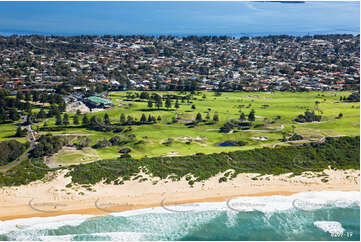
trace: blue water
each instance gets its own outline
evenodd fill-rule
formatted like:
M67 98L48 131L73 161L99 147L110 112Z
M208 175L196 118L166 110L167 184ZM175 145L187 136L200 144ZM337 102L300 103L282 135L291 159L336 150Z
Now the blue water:
M283 3L245 2L0 2L0 34L5 35L14 34L49 34L66 35L95 34L99 35L108 34L119 34L130 35L134 34L155 35L215 35L250 36L274 34L290 34L295 35L341 33L360 34L360 2L309 2L298 4Z
M195 241L210 240L218 241L223 240L334 240L360 241L360 217L359 192L307 192L286 197L282 196L238 198L229 202L227 207L224 203L204 203L189 205L179 205L147 209L116 213L104 216L67 215L49 218L32 218L0 222L0 240L43 240L47 241L62 240L74 241L83 240L174 240L178 241L191 240Z

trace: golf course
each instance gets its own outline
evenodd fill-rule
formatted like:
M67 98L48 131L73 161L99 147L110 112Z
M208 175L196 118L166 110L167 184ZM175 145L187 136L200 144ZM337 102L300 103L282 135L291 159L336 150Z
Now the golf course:
M123 131L116 133L112 131L99 131L83 127L82 124L63 126L60 131L38 131L39 135L50 133L57 136L71 137L70 144L75 144L78 137L88 137L90 142L87 152L81 152L74 150L63 150L55 155L55 161L65 165L74 163L89 162L93 159L111 159L119 157L121 149L129 149L129 155L134 158L165 156L181 156L199 153L207 154L259 148L266 146L273 147L280 145L291 145L319 140L326 136L355 136L359 134L360 129L359 103L340 101L340 97L349 96L352 92L277 92L271 93L225 92L218 94L214 92L197 92L193 94L176 92L146 92L150 95L156 93L163 97L169 95L188 96L186 100L178 99L178 108L174 108L175 102L172 98L170 107L149 107L146 99L140 98L141 92L131 91L133 92L118 91L109 93L107 98L113 102L113 107L102 111L86 114L89 119L94 115L101 123L107 113L110 125L122 127ZM247 129L234 128L228 132L219 132L225 123L240 119L240 116L243 112L246 118L253 109L255 114L255 119ZM106 147L92 148L99 140L110 139L115 136L127 141L119 145L113 145ZM307 110L321 116L321 120L313 122L295 122L296 116L304 114ZM32 125L33 130L38 130L45 124L49 127L56 126L54 117ZM139 122L143 113L147 119L149 115L158 117L157 122L143 123ZM131 116L136 124L129 125L120 123L120 118L122 114L126 117ZM287 141L282 139L293 136L291 135L296 134L303 138ZM17 128L6 127L7 133ZM68 113L70 121L76 113ZM201 114L201 118L196 123L197 114ZM218 116L218 121L213 121L214 115ZM234 145L241 141L242 145Z

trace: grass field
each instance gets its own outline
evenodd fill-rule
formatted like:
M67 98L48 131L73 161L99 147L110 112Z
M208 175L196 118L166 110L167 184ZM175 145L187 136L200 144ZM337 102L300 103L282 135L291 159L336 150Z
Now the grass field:
M96 150L87 147L81 150L63 150L58 153L55 158L56 163L61 164L65 164L69 165L72 164L76 164L92 162L99 159L99 157Z
M260 93L236 92L224 93L220 96L215 96L215 92L202 92L198 95L194 95L190 103L179 102L180 106L177 110L168 110L164 108L160 110L148 110L146 101L126 101L126 92L111 92L110 97L115 105L113 108L100 112L88 114L89 117L93 115L103 118L107 112L113 125L118 125L121 113L131 115L139 120L143 112L146 116L150 114L156 117L161 116L162 120L156 124L148 124L136 126L132 126L132 131L128 133L136 136L135 140L123 146L113 146L94 150L100 158L106 159L119 157L118 149L126 147L132 149L131 156L135 158L172 155L188 155L198 153L215 153L255 148L270 145L279 144L284 134L291 135L293 128L296 133L301 135L307 140L316 140L326 136L354 136L360 134L360 115L359 103L351 103L339 102L340 96L347 96L352 92L314 92L294 93L288 92ZM252 109L255 109L256 124L264 124L264 126L247 130L242 130L228 134L220 133L219 129L227 120L239 119L241 109L247 116ZM111 132L102 132L76 127L57 132L50 132L54 134L75 134L88 135L94 145L98 139L109 138L119 134ZM170 123L176 115L183 120L195 119L197 112L205 119L208 111L212 120L214 113L219 114L219 123L208 125L203 122L192 128L188 128L183 122L177 123ZM322 121L315 123L297 123L293 121L299 114L303 114L307 109L322 113ZM65 163L69 160L76 160L82 163L82 159L87 160L87 153L77 152L79 153L59 153L55 159ZM0 125L1 139L7 137L15 132L16 127L10 124ZM244 146L220 146L218 144L227 140L244 141L248 144ZM48 126L54 126L56 119L52 118L47 121ZM169 138L173 139L172 144L168 146L164 144ZM269 122L279 115L280 119L273 123ZM161 95L169 94L173 92L156 92ZM340 112L344 115L341 119L336 119ZM42 122L33 126L34 130L37 126L42 126ZM268 140L256 140L260 137L264 137ZM69 114L71 123L73 114ZM317 109L316 101L320 102ZM195 109L190 108L195 105Z

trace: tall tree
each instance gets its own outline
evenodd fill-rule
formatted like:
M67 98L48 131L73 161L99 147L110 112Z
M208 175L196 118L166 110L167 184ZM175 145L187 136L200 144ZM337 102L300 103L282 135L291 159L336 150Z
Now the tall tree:
M106 125L110 125L111 123L110 122L109 115L106 113L104 116L104 122Z
M65 125L69 125L69 117L67 113L65 113L63 117L63 124Z
M39 119L44 119L46 116L44 109L43 108L39 111L38 116Z
M30 101L31 99L30 92L25 92L25 101Z
M1 107L0 110L0 123L2 123L6 121L7 117L7 115L5 109Z
M246 117L244 113L242 112L240 116L240 120L242 121L246 120Z
M175 107L174 105L175 109L177 109L179 108L178 98L175 103Z
M73 119L73 123L74 125L78 125L79 123L79 116L78 115L74 115Z
M60 114L58 113L56 116L56 123L54 124L58 125L62 125L62 119Z
M203 121L202 117L200 113L197 113L196 118L197 123L198 122L202 122Z
M206 119L209 120L210 118L210 114L211 113L207 112Z
M84 126L88 126L89 124L89 120L86 114L83 115L82 124Z
M24 99L24 95L22 91L17 91L16 98L20 100Z
M16 131L15 136L16 137L22 137L26 136L26 130L24 130L19 126Z
M143 113L140 120L141 123L145 123L147 120L145 114Z
M153 105L153 102L150 100L148 100L148 108L151 109L152 109Z
M120 123L125 123L126 119L124 114L123 112L120 116Z
M213 120L214 122L218 122L219 120L218 114L216 112L213 116Z
M254 109L252 109L248 116L248 121L255 121L255 113Z
M128 124L132 124L133 120L133 117L129 115L128 114L127 119Z
M171 108L171 102L170 98L167 98L165 102L165 106L167 109Z
M9 112L9 119L13 121L16 121L20 119L20 116L16 109L10 109Z
M162 100L158 100L156 103L157 108L160 109L161 108L163 104L162 105Z

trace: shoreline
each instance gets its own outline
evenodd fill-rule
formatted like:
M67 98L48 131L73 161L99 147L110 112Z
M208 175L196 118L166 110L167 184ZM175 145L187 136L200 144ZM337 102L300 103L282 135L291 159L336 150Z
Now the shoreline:
M360 191L359 170L343 170L337 171L325 170L329 175L329 182L325 183L321 181L321 177L307 177L301 176L291 177L287 174L276 176L266 175L260 180L252 180L257 174L244 173L225 183L219 183L218 179L224 175L222 173L202 183L197 183L191 188L185 180L175 182L164 180L159 181L157 185L153 185L151 181L145 182L129 181L122 185L113 185L97 184L93 186L95 191L91 191L78 187L73 191L63 189L71 178L65 178L63 173L57 174L56 178L48 182L37 182L17 187L0 188L0 221L38 217L53 217L63 215L108 215L112 213L149 208L161 207L168 206L184 204L215 202L224 202L230 199L241 197L288 196L298 193L307 192L336 191ZM84 191L85 195L78 195L80 191ZM34 199L33 193L37 195Z
M143 209L150 208L160 207L163 205L160 203L156 203L152 204L139 205L119 206L112 206L107 208L108 212L107 212L96 207L71 210L47 213L45 212L37 212L21 215L13 215L0 217L0 221L7 221L11 220L38 217L52 217L64 215L109 215L112 213ZM174 201L169 205L177 205L197 203L214 202L224 202L230 199L241 197L254 197L273 196L277 195L282 196L290 196L294 194L300 193L301 192L278 191L276 192L265 192L250 194L240 194L235 196L217 197L213 197L198 199L184 200L178 201ZM349 191L355 191L353 190L346 190Z

